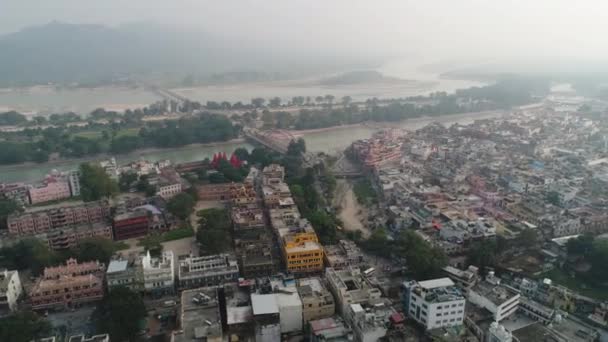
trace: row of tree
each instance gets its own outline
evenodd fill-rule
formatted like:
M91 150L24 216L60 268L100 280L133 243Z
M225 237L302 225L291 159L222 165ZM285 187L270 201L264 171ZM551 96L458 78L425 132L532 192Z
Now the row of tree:
M12 164L30 161L37 162L46 162L52 154L58 154L63 157L70 158L87 157L102 153L122 154L131 152L139 148L152 147L177 147L195 143L205 143L225 141L238 137L240 127L233 125L229 119L221 115L201 114L196 116L184 118L176 121L165 121L144 123L140 121L115 123L111 125L100 125L101 136L95 137L94 133L92 137L78 135L78 128L62 127L52 127L45 129L28 129L6 135L6 139L0 142L0 164ZM117 134L122 130L139 128L139 134ZM105 129L110 129L111 134Z

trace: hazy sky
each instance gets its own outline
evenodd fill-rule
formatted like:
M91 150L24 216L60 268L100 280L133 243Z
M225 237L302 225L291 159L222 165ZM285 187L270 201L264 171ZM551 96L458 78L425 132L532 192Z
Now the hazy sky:
M399 55L414 55L442 59L474 56L478 57L523 56L597 59L608 58L608 46L605 42L608 34L608 1L601 0L382 0L132 0L0 0L0 33L8 33L30 25L43 24L53 20L75 23L93 23L115 25L136 21L154 21L169 25L201 28L211 33L220 33L266 44L284 44L285 48L292 46L304 46L317 49L338 48L343 52L390 56Z

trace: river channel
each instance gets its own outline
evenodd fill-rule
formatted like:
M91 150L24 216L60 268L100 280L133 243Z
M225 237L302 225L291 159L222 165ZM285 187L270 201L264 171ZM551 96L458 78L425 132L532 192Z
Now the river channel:
M117 155L116 158L119 164L124 164L141 158L152 161L168 159L175 163L190 162L212 157L214 153L223 152L229 154L237 148L242 147L249 149L254 148L250 143L238 141L213 145L197 145L171 149L139 151L123 155ZM376 131L382 127L388 127L388 124L375 124L371 125L359 125L333 128L324 130L309 132L293 132L297 136L302 136L306 141L308 150L314 152L334 153L338 151L343 150L356 140L369 138ZM66 171L76 169L84 160L67 160L35 165L30 164L18 165L0 166L0 182L27 182L41 179L52 170ZM490 118L500 116L503 112L485 112L481 113L471 113L428 118L411 119L389 125L389 126L413 130L418 129L434 121L449 125L456 123L467 124L477 119ZM86 160L102 160L104 156L97 156Z

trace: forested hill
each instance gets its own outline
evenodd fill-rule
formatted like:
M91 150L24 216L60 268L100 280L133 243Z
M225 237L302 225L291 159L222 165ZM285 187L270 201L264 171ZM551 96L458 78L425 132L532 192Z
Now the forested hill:
M152 23L129 24L114 28L101 25L81 25L52 22L46 25L30 27L18 32L0 36L0 87L21 86L52 83L68 84L74 83L95 85L132 76L181 82L187 76L209 77L213 81L213 75L221 75L226 72L251 71L266 73L282 72L305 73L333 70L338 66L348 68L350 61L342 58L339 62L305 56L288 48L279 56L266 46L258 46L255 42L241 41L194 30L174 29ZM358 63L353 56L353 65Z

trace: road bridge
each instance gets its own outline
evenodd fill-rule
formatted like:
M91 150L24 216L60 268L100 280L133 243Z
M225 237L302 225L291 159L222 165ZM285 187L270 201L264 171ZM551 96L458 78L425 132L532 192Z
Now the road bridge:
M296 138L291 132L283 130L270 130L264 131L253 128L244 128L243 131L244 136L251 141L281 154L286 154L288 149L289 143L296 140ZM309 167L319 163L317 156L313 153L307 152L303 154L304 166Z

